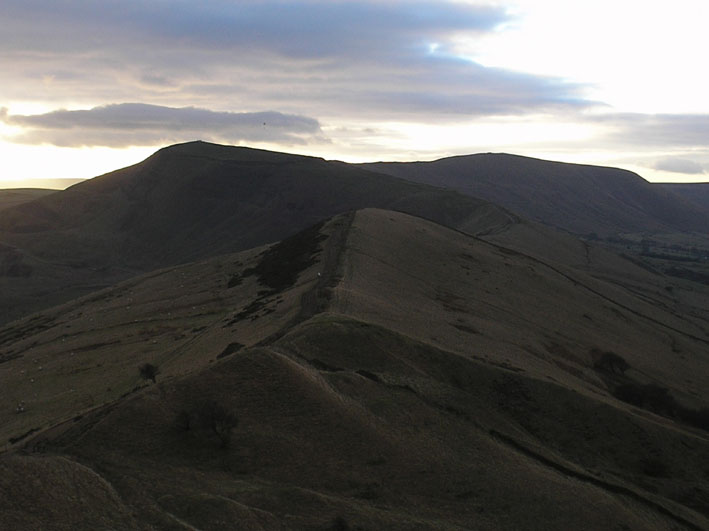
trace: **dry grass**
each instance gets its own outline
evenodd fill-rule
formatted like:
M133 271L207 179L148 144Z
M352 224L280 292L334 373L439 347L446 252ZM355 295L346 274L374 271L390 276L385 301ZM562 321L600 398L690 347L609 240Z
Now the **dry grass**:
M367 209L356 214L350 226L338 218L322 226L317 259L302 271L293 286L265 295L256 275L243 274L264 258L263 249L158 272L20 322L2 332L12 339L3 352L3 435L9 438L37 426L52 429L27 435L25 449L43 453L42 458L10 452L0 458L8 484L20 481L24 470L41 462L77 470L76 490L57 489L52 482L22 484L38 522L51 522L47 529L95 529L96 517L113 529L331 529L345 524L351 529L700 529L709 527L707 497L709 446L707 434L618 401L609 391L609 371L599 371L596 352L614 352L630 364L624 374L639 381L659 381L685 399L706 401L706 359L699 312L685 320L671 304L656 304L651 280L613 262L604 270L621 272L609 279L557 263L551 264L404 214ZM180 413L209 401L236 415L239 422L226 446L208 430L187 428ZM36 376L37 401L22 414L12 412L15 394L36 389L17 374ZM161 367L157 383L121 397L141 381L137 366L146 361ZM14 524L29 509L15 498L0 524ZM86 525L69 516L82 502L91 505ZM83 400L94 396L94 405L84 404L61 391L74 382ZM330 297L323 312L302 311L316 292L319 306ZM262 306L240 319L237 315L261 297ZM623 275L634 278L633 286L618 283ZM54 478L47 465L35 473ZM228 287L235 274L243 280Z

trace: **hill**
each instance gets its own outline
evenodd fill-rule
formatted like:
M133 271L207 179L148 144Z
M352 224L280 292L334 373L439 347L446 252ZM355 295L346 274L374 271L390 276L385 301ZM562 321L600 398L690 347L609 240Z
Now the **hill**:
M659 183L655 185L682 197L686 200L705 209L709 209L709 183Z
M431 529L706 529L709 525L709 433L699 414L709 403L707 344L709 335L706 289L650 273L625 261L608 267L617 273L605 279L402 213L369 209L335 217L271 246L158 271L24 319L0 330L2 401L0 435L9 441L1 461L0 527L17 528L27 522L41 529ZM137 368L146 361L160 367L155 385L141 378ZM591 253L591 264L607 255Z
M55 192L55 190L46 189L24 188L17 189L0 189L0 211L49 195Z
M564 229L579 235L593 234L603 237L622 233L695 231L706 232L709 225L709 211L705 205L698 205L676 194L674 190L649 183L635 173L614 168L554 162L514 155L489 153L446 158L431 162L366 164L361 167L418 182L448 188L498 204L525 218Z
M5 322L52 304L56 304L154 269L250 248L280 239L321 220L349 210L366 207L389 208L408 212L475 233L494 231L514 221L515 217L497 206L457 193L377 174L346 164L315 158L197 142L163 148L140 164L111 173L0 212L0 322Z
M15 190L27 190L29 189L55 191L65 189L76 184L84 181L86 179L80 178L48 178L44 179L33 179L11 180L0 180L0 189Z
M355 165L309 157L197 142L166 147L141 163L33 200L5 208L0 213L0 324L40 309L63 302L147 271L245 249L281 239L317 221L345 211L368 207L385 208L411 213L472 234L483 235L512 249L574 267L586 267L589 246L548 226L599 237L616 252L629 253L656 271L704 283L709 276L704 263L696 255L709 247L706 237L707 215L697 206L628 172L608 168L563 164L507 155L477 155L447 159L431 163ZM466 194L478 194L545 224L529 222L496 205ZM435 184L422 184L367 170L373 169ZM665 231L649 247L647 231ZM595 262L603 268L615 260L608 256ZM459 189L461 193L436 187L445 186Z

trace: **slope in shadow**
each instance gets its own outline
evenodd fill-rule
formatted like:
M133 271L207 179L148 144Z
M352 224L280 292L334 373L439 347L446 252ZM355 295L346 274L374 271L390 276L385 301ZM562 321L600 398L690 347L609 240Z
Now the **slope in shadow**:
M337 523L365 529L613 529L701 529L709 526L706 484L709 447L707 436L614 399L591 353L617 351L629 376L671 381L680 373L704 374L704 345L686 336L679 341L686 357L681 368L662 328L627 309L648 309L647 301L624 295L623 307L530 258L417 218L389 211L367 210L335 219L269 249L160 273L130 286L134 306L159 283L185 278L183 291L201 291L215 302L188 303L175 319L192 324L193 335L181 345L178 358L172 342L154 348L165 355L164 380L27 440L26 448L45 453L50 462L64 455L98 472L123 504L106 518L109 526L169 528L177 523L201 529L231 529L237 520L247 529L326 529ZM239 418L227 446L207 430L186 429L180 414L204 402L214 403ZM279 289L284 302L273 312L229 326L221 324L264 289ZM306 295L328 288L331 297L311 314L301 314ZM295 278L260 267L270 261L294 260ZM52 487L39 486L38 504L45 508ZM239 285L227 286L228 277L252 269ZM121 521L123 507L134 513L138 525ZM238 337L240 345L218 358ZM21 465L3 457L2 464L13 468ZM101 316L115 327L116 317ZM113 311L126 311L120 300ZM57 324L67 323L58 310Z
M59 192L3 210L0 219L0 242L16 250L16 261L31 269L32 274L22 277L0 277L0 321L6 321L41 308L44 300L40 293L52 293L52 305L140 273L254 247L282 239L320 221L341 213L364 207L384 207L414 213L470 232L495 230L515 221L504 209L464 195L367 171L348 164L309 157L196 142L164 148L139 164L95 178Z

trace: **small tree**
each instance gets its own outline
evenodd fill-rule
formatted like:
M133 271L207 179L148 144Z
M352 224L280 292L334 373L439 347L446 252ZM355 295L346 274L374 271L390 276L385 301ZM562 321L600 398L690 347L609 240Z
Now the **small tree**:
M158 367L154 365L149 363L144 363L139 369L140 374L144 379L149 380L156 384L156 377L159 373Z

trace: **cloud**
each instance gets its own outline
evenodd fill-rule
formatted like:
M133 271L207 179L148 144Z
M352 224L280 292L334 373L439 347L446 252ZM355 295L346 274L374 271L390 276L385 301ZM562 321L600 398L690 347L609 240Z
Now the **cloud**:
M123 147L134 145L153 145L198 139L236 143L244 141L257 142L278 142L288 144L302 144L312 141L325 141L317 120L307 117L270 111L245 113L218 112L192 107L176 108L136 103L125 103L97 107L87 110L60 110L38 115L9 115L6 109L0 109L0 121L22 128L23 133L7 138L12 142L34 144L50 144L67 147L92 146Z
M129 45L169 43L180 48L232 50L237 49L265 50L287 56L311 57L336 56L358 56L363 51L383 53L439 38L446 38L452 31L467 32L491 31L510 19L504 8L487 5L468 5L459 3L424 0L405 2L378 0L344 2L328 0L311 1L208 0L197 2L186 0L104 0L100 2L87 2L83 0L4 0L0 11L5 45L18 45L23 49L85 50L86 43L92 45L93 49L112 48ZM45 36L40 42L34 38L41 34Z
M0 95L4 100L78 102L142 101L167 106L194 105L213 109L276 108L292 114L305 114L333 120L355 116L372 120L463 120L473 116L495 116L578 110L593 104L584 99L584 86L550 78L486 67L456 53L456 42L489 34L512 19L503 7L436 0L402 1L267 1L105 0L97 3L80 0L4 0L0 5L0 52L6 65Z
M703 174L705 173L705 169L702 164L688 159L669 157L657 161L653 167L658 170L676 173L688 174L690 175Z
M610 113L592 116L591 121L606 127L609 141L616 141L626 145L673 148L681 148L694 147L705 148L709 137L709 114L650 114L628 113Z

